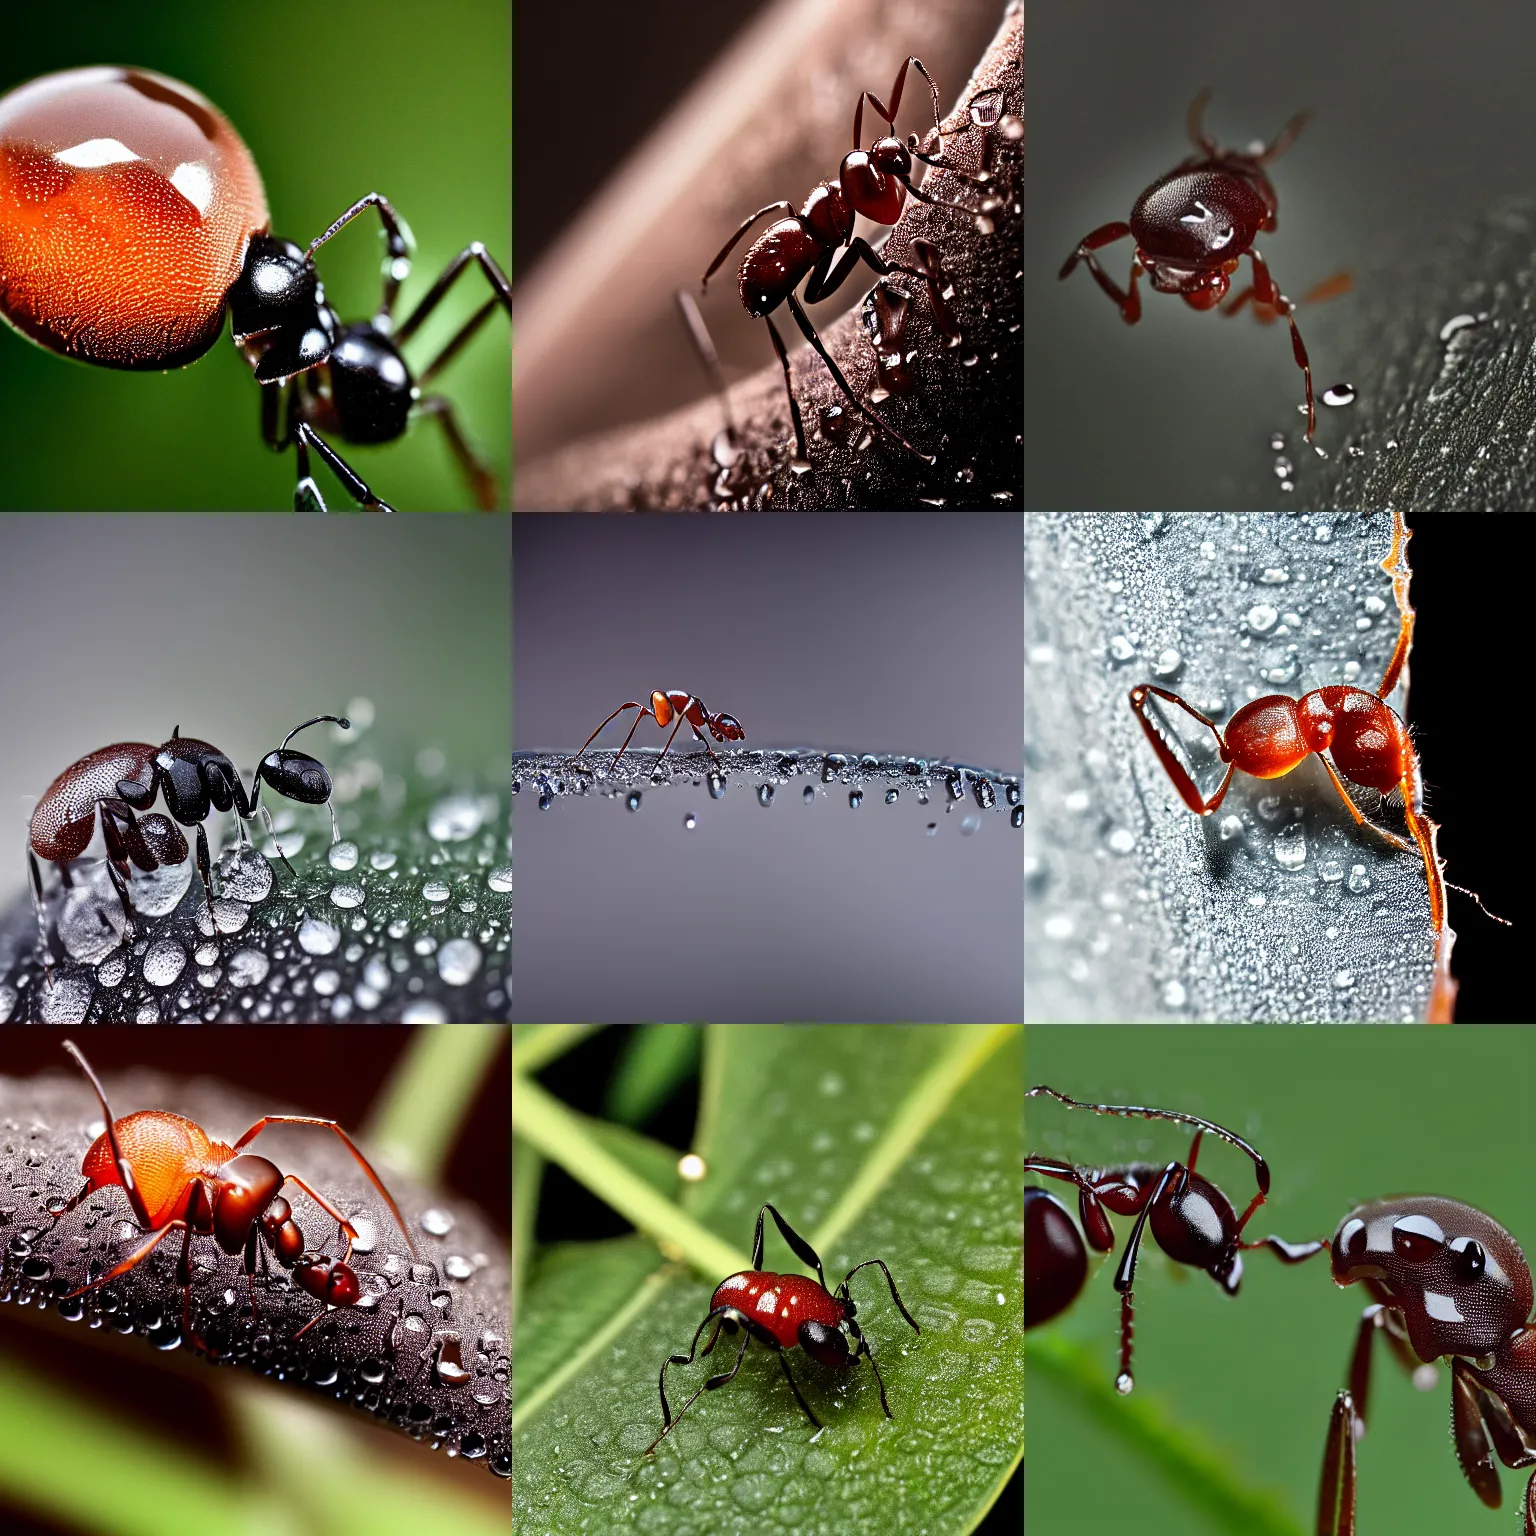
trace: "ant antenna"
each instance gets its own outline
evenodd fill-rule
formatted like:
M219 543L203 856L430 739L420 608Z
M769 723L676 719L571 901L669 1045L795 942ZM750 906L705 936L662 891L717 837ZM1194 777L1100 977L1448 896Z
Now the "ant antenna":
M734 446L738 439L728 391L719 355L694 297L689 291L680 289L675 292L676 302L698 356L721 403L728 443Z
M1484 914L1494 921L1508 927L1515 927L1512 922L1491 912L1484 904L1476 892L1449 881L1444 882L1449 888L1468 896Z
M312 725L323 722L329 722L336 723L344 729L350 729L350 721L344 717L321 715L306 721L292 729L284 739L278 750L284 750L293 736Z

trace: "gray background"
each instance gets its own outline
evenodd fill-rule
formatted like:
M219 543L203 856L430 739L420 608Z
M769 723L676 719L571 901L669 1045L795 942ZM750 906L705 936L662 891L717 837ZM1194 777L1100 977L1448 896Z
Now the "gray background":
M43 514L0 517L0 709L6 749L0 753L0 851L0 900L10 900L25 884L26 827L34 801L64 767L97 747L119 740L163 741L177 725L222 747L245 773L297 723L317 713L343 713L354 695L372 699L377 721L365 737L383 761L408 765L423 746L438 746L449 758L449 774L504 771L509 730L509 519L225 516ZM327 726L298 738L327 761L337 749Z
M1191 151L1183 130L1187 105L1203 85L1214 89L1205 126L1224 145L1271 137L1292 113L1310 107L1316 115L1273 171L1280 206L1278 229L1259 243L1283 289L1293 297L1339 269L1351 270L1362 295L1413 269L1502 194L1536 191L1530 156L1530 61L1536 54L1536 10L1488 0L1448 7L1377 0L1343 6L1299 0L1282 7L1195 2L1160 8L1111 0L1094 6L1042 5L1031 15L1027 210L1026 505L1038 508L1207 508L1296 504L1270 472L1269 436L1279 430L1299 447L1301 382L1284 329L1192 311L1178 297L1144 293L1143 319L1128 328L1084 269L1058 284L1057 271L1080 239L1099 224L1127 217L1136 195ZM1363 392L1380 383L1352 348L1349 375L1334 335L1345 330L1361 297L1349 296L1299 312L1319 392L1345 375ZM1350 429L1350 412L1319 407L1319 443L1337 451ZM1103 252L1108 270L1123 287L1132 252L1128 239Z
M634 520L519 515L514 531L515 748L576 750L610 709L658 688L685 687L743 722L746 747L805 747L943 755L1002 772L1020 771L1022 735L1022 517L1015 513ZM758 806L753 782L734 779L719 802L680 777L671 788L647 788L637 814L611 798L559 799L544 813L528 790L514 800L516 1019L1011 1019L1021 1017L1022 840L1001 811L984 814L975 836L961 837L958 821L973 805L918 807L910 788L893 807L872 791L855 813L837 785L805 807L801 781L780 787L770 810ZM666 738L644 720L635 742L657 749ZM613 722L608 760L628 728Z

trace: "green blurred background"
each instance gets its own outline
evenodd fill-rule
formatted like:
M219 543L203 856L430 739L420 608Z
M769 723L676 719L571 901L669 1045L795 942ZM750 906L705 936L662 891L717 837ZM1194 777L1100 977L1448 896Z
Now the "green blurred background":
M472 239L481 239L505 268L511 260L511 7L503 0L440 0L429 9L400 0L340 0L276 10L164 0L153 7L95 4L19 9L8 16L0 93L51 70L101 63L138 64L186 81L217 104L249 146L263 175L275 233L305 245L367 191L383 192L410 225L417 242L415 265L396 312L405 316L450 258ZM166 374L131 374L66 362L0 327L0 506L11 509L285 509L292 505L293 455L274 455L260 440L258 387L226 334L196 365ZM441 380L471 440L492 464L505 496L510 444L510 351L506 319L496 315ZM337 445L382 498L402 510L446 510L472 505L439 430L428 421L383 449ZM346 321L371 315L378 298L381 246L375 217L329 242L317 258L329 299ZM408 351L418 368L489 295L483 276L468 272ZM320 487L333 510L351 506L336 480L321 469Z
M1179 1109L1213 1119L1251 1140L1272 1165L1273 1193L1248 1230L1297 1240L1329 1236L1350 1207L1371 1197L1432 1192L1468 1201L1494 1216L1525 1243L1536 1238L1531 1097L1536 1040L1528 1029L1101 1029L1032 1027L1027 1033L1027 1078L1081 1098ZM1155 1407L1166 1425L1197 1435L1248 1490L1269 1491L1299 1532L1311 1529L1325 1427L1368 1296L1357 1286L1341 1292L1331 1284L1326 1256L1286 1269L1264 1252L1249 1254L1240 1295L1228 1299L1202 1274L1176 1266L1148 1246L1138 1273L1134 1401ZM1242 1528L1213 1522L1116 1433L1117 1401L1100 1417L1028 1352L1028 1512L1032 1530L1203 1534ZM1433 1393L1416 1393L1385 1349L1378 1349L1369 1432L1360 1446L1359 1526L1363 1532L1448 1531L1495 1536L1515 1529L1527 1473L1501 1470L1505 1506L1496 1513L1483 1508L1462 1477L1449 1441L1449 1377L1443 1366ZM1097 1165L1187 1158L1190 1134L1178 1126L1094 1116L1033 1098L1027 1101L1026 1148ZM1072 1310L1030 1338L1067 1337L1089 1350L1106 1387L1115 1373L1118 1321L1111 1262L1098 1266ZM1198 1164L1242 1208L1254 1189L1251 1165L1239 1151L1207 1141ZM1117 1256L1132 1223L1116 1218ZM1069 1186L1039 1179L1045 1185L1074 1204Z

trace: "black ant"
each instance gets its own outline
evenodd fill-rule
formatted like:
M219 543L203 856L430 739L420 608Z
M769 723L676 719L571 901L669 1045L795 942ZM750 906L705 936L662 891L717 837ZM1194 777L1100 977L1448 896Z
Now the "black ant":
M331 1129L344 1144L386 1204L415 1259L416 1248L395 1200L338 1121L310 1116L272 1115L261 1117L231 1145L212 1138L194 1122L169 1111L145 1110L115 1119L98 1078L77 1045L66 1039L62 1045L87 1077L100 1105L105 1127L86 1152L80 1168L88 1183L55 1214L52 1224L100 1190L115 1185L123 1189L143 1237L131 1253L98 1278L66 1294L66 1300L110 1283L138 1266L174 1230L184 1234L176 1274L183 1291L183 1333L194 1345L212 1353L191 1327L190 1315L192 1235L212 1235L225 1254L242 1254L253 1314L257 1311L253 1281L258 1262L265 1268L266 1245L303 1291L326 1305L292 1337L298 1339L334 1308L356 1306L362 1297L361 1282L349 1262L358 1231L336 1206L295 1173L284 1174L272 1161L243 1150L270 1124L302 1124ZM304 1234L293 1218L290 1203L278 1193L288 1183L301 1190L337 1221L347 1252L340 1261L307 1249Z
M1173 1261L1208 1273L1227 1295L1236 1295L1243 1275L1242 1251L1266 1247L1285 1264L1304 1262L1325 1248L1321 1241L1292 1244L1274 1236L1247 1243L1241 1237L1250 1219L1267 1198L1271 1176L1267 1162L1247 1141L1213 1122L1181 1112L1146 1107L1083 1103L1044 1085L1029 1088L1025 1097L1050 1096L1070 1108L1108 1115L1172 1121L1196 1128L1187 1161L1093 1169L1033 1153L1025 1158L1025 1169L1076 1186L1083 1237L1079 1235L1064 1207L1044 1189L1026 1189L1026 1328L1047 1322L1075 1300L1087 1278L1087 1256L1082 1237L1097 1254L1113 1251L1114 1236L1107 1212L1137 1218L1112 1282L1121 1299L1120 1346L1116 1391L1126 1395L1133 1389L1134 1281L1144 1231L1150 1222L1152 1239ZM1240 1217L1222 1191L1195 1169L1202 1138L1207 1132L1240 1149L1254 1164L1257 1190Z
M1413 1196L1368 1202L1351 1211L1340 1224L1330 1246L1332 1278L1338 1287L1361 1282L1375 1299L1360 1316L1347 1387L1337 1394L1330 1417L1319 1492L1318 1536L1352 1536L1355 1531L1356 1442L1365 1433L1373 1339L1381 1333L1406 1368L1450 1357L1453 1439L1459 1466L1484 1505L1498 1509L1503 1498L1494 1454L1513 1470L1536 1465L1536 1320L1532 1320L1532 1273L1517 1241L1503 1226L1469 1204L1441 1197ZM1522 1499L1524 1536L1536 1536L1536 1476L1533 1472Z
M1256 317L1266 322L1282 316L1289 324L1295 360L1304 375L1309 442L1315 434L1316 416L1309 357L1294 318L1295 304L1280 291L1253 242L1258 234L1276 229L1278 199L1264 167L1290 147L1308 119L1307 112L1292 117L1269 145L1250 152L1223 149L1203 130L1203 111L1211 93L1204 89L1189 107L1187 129L1197 151L1147 188L1134 203L1129 220L1107 223L1085 236L1060 270L1059 279L1067 278L1084 261L1099 287L1117 305L1126 324L1138 323L1142 311L1137 281L1145 271L1156 291L1180 295L1192 309L1208 310L1221 305L1242 256L1249 257L1253 281L1222 308L1225 315L1235 314L1251 301ZM1128 236L1135 241L1127 289L1123 292L1101 267L1093 252ZM1304 301L1333 297L1349 286L1348 274L1340 273L1316 286Z
M828 1288L819 1255L770 1204L763 1204L757 1217L750 1268L721 1280L712 1295L709 1312L697 1328L688 1354L673 1354L663 1363L658 1380L664 1428L643 1454L650 1455L702 1393L728 1384L739 1370L749 1342L755 1340L775 1353L798 1403L817 1430L823 1427L805 1400L788 1367L785 1352L799 1346L817 1363L836 1370L850 1370L861 1356L868 1359L877 1382L881 1406L887 1418L893 1418L875 1356L856 1319L857 1307L847 1288L853 1275L866 1266L880 1266L896 1307L916 1333L921 1330L903 1304L885 1261L877 1258L856 1263L835 1290ZM735 1363L729 1371L710 1376L673 1416L664 1392L667 1365L691 1365L703 1334L713 1323L714 1329L701 1354L708 1357L723 1330L729 1335L741 1328L743 1336ZM817 1281L806 1276L763 1271L765 1213L770 1215L798 1260L816 1269Z
M604 727L625 710L634 709L638 712L628 734L610 766L611 773L632 739L641 717L651 716L662 729L675 719L672 732L653 768L653 773L666 756L682 723L687 722L712 759L718 763L718 757L703 734L703 728L707 728L716 741L744 739L744 730L733 716L723 712L712 714L697 697L682 690L657 691L652 692L650 708L637 701L627 701L607 717L592 734L577 754L578 759Z
M287 746L294 734L323 721L351 728L346 718L321 714L297 726L258 765L249 796L229 756L207 742L180 736L178 725L169 741L158 747L142 743L119 743L94 751L65 769L39 799L30 820L28 862L40 932L46 932L40 859L58 864L66 886L69 882L67 863L81 855L90 843L99 813L107 850L107 870L130 928L136 925L137 916L129 889L130 861L144 872L186 862L188 842L175 823L196 828L196 857L209 919L212 923L210 855L203 824L214 810L234 810L246 821L260 814L271 834L271 818L260 800L263 783L279 795L306 804L330 804L332 780L320 760ZM146 812L158 793L163 793L171 816ZM278 853L291 875L294 871L279 846Z
M977 180L942 163L939 90L920 60L909 56L895 77L889 109L869 91L862 92L855 110L852 151L842 159L837 178L818 183L797 214L786 199L768 204L744 220L701 278L701 292L752 225L769 212L790 214L767 228L749 248L738 271L739 298L751 317L764 319L785 377L799 465L809 464L802 414L794 395L786 349L770 314L785 303L803 335L823 360L843 395L875 428L925 463L934 463L859 400L823 343L794 289L808 276L804 303L815 304L838 290L860 261L882 277L897 271L926 283L936 314L948 315L941 294L943 273L933 255L923 268L887 261L854 231L857 213L880 225L893 225L900 216L907 193L923 202L968 213L973 211L922 192L911 180L914 159L949 170L969 181ZM904 142L893 134L907 73L913 67L922 75L930 90L939 152L931 157L920 150L916 133ZM867 151L860 147L863 111L866 100L892 132L875 140ZM832 259L846 246L835 267Z

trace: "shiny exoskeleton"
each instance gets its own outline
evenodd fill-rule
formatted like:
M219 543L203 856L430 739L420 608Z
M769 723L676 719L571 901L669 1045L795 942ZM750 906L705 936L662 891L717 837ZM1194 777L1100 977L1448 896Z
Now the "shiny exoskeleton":
M326 509L309 469L311 449L329 466L358 505L389 510L321 433L363 445L399 439L414 415L434 416L480 507L491 510L498 500L494 479L467 444L446 398L421 393L499 307L511 315L511 282L480 242L460 251L403 323L392 318L396 295L410 268L412 236L386 199L370 192L304 248L272 236L260 173L237 132L209 101L183 83L145 70L93 66L29 81L0 100L0 317L37 344L82 362L145 371L185 366L212 348L229 314L232 334L262 388L262 432L272 449L294 448L297 464L296 509ZM344 325L327 302L313 258L319 247L371 207L382 221L386 250L381 301L371 320ZM484 274L493 294L418 374L400 350L472 264Z
M192 1236L211 1235L225 1254L242 1255L253 1314L257 1311L254 1277L258 1264L265 1268L267 1250L305 1292L333 1308L357 1305L363 1291L350 1261L357 1230L335 1205L298 1175L283 1172L269 1160L244 1150L269 1124L308 1124L331 1130L347 1148L391 1212L414 1259L416 1249L395 1200L343 1128L335 1120L295 1115L264 1115L231 1144L213 1139L193 1121L167 1111L140 1111L118 1119L113 1115L99 1080L79 1048L66 1039L62 1045L83 1071L97 1097L106 1128L88 1148L80 1168L88 1183L59 1210L55 1221L101 1190L116 1185L125 1190L134 1218L145 1235L130 1254L99 1277L67 1294L72 1298L109 1283L141 1264L164 1238L176 1230L183 1234L176 1281L183 1287L183 1331L193 1344L211 1353L192 1327L190 1312ZM347 1250L340 1260L310 1250L281 1189L291 1183L336 1220ZM324 1310L294 1335L296 1339L327 1314Z
M1145 190L1135 202L1128 222L1109 222L1086 235L1058 273L1063 280L1083 261L1129 325L1141 319L1138 279L1145 272L1156 291L1179 295L1193 308L1204 311L1220 305L1245 254L1251 263L1252 283L1229 301L1224 312L1235 313L1251 300L1260 318L1284 317L1289 324L1296 363L1304 375L1309 442L1315 433L1316 417L1310 363L1294 317L1295 304L1280 291L1254 241L1259 234L1276 229L1277 197L1264 167L1289 147L1307 119L1305 112L1290 119L1269 146L1248 152L1220 148L1202 129L1203 109L1211 93L1203 91L1188 109L1188 133L1197 151ZM1104 272L1093 252L1128 236L1135 242L1128 283L1124 291ZM1331 296L1348 285L1342 273L1316 289L1311 297Z
M107 850L107 869L130 927L138 921L129 888L130 862L144 872L185 862L190 850L177 825L196 828L196 860L211 921L211 861L204 824L213 811L236 811L244 821L262 814L271 830L270 818L260 800L263 784L281 796L306 804L328 804L333 781L320 760L287 746L295 733L325 721L349 728L346 718L322 715L296 726L258 765L249 795L229 757L208 742L180 735L178 725L171 739L158 747L143 743L118 743L95 751L66 768L40 797L30 821L28 861L39 924L43 924L43 890L38 858L58 864L68 884L67 862L80 856L91 841L99 813ZM171 816L146 813L161 793Z
M745 219L714 259L701 280L701 291L755 222L771 212L788 214L764 230L749 248L739 268L739 297L748 314L765 322L784 373L799 463L809 462L801 411L794 395L786 349L770 315L785 304L805 338L817 352L844 396L876 429L910 453L933 463L859 399L827 350L794 290L808 277L803 301L813 304L836 292L861 262L882 277L898 271L922 282L928 289L936 318L948 320L942 292L946 284L936 256L923 268L888 261L853 231L858 213L880 225L894 225L909 193L920 201L965 212L971 211L928 194L913 184L914 160L942 166L938 88L920 61L910 56L901 66L891 90L889 109L869 91L862 92L855 110L852 151L843 158L837 177L817 184L797 214L789 201L772 202ZM915 68L929 85L939 152L932 157L920 151L915 133L904 142L893 134L908 71ZM861 146L863 109L866 100L891 131L865 149ZM970 181L976 180L950 166L942 167Z
M1164 1109L1080 1102L1043 1084L1029 1089L1025 1097L1049 1096L1069 1107L1106 1115L1169 1121L1195 1127L1187 1161L1091 1168L1034 1153L1026 1157L1025 1169L1075 1186L1083 1236L1079 1236L1065 1208L1045 1190L1026 1190L1026 1327L1038 1326L1063 1312L1081 1291L1087 1277L1087 1246L1104 1255L1114 1250L1114 1235L1108 1213L1137 1217L1112 1283L1121 1300L1120 1347L1116 1390L1125 1395L1133 1389L1134 1281L1143 1237L1149 1226L1152 1239L1173 1261L1207 1273L1228 1296L1237 1294L1243 1274L1242 1250L1266 1248L1284 1263L1298 1263L1323 1250L1322 1242L1289 1243L1273 1235L1250 1243L1242 1240L1246 1226L1269 1192L1271 1177L1267 1162L1249 1143L1227 1129L1196 1116ZM1257 1190L1240 1217L1222 1190L1195 1169L1202 1139L1207 1132L1242 1150L1254 1163Z
M1536 1466L1536 1320L1532 1320L1532 1272L1517 1241L1502 1225L1470 1205L1440 1196L1412 1196L1373 1201L1357 1207L1342 1221L1331 1243L1332 1276L1340 1287L1360 1282L1374 1298L1360 1319L1346 1389L1338 1392L1330 1417L1318 1503L1318 1536L1355 1536L1356 1443L1365 1430L1373 1340L1381 1333L1405 1365L1450 1360L1452 1440L1462 1472L1485 1506L1498 1508L1502 1495L1495 1457L1513 1470ZM1536 1475L1532 1473L1522 1499L1523 1536L1536 1536Z
M861 1356L868 1359L876 1379L882 1408L887 1418L893 1418L873 1350L856 1320L857 1308L849 1294L849 1280L862 1268L875 1265L884 1272L894 1304L916 1333L920 1327L906 1310L885 1262L875 1258L854 1265L834 1291L828 1289L819 1256L768 1203L758 1213L750 1268L726 1278L714 1289L708 1314L697 1329L688 1354L671 1354L660 1369L659 1386L664 1428L644 1454L649 1455L704 1391L718 1389L733 1379L742 1364L749 1341L755 1340L775 1353L797 1401L815 1427L822 1428L791 1374L784 1353L798 1346L821 1365L840 1371L850 1370ZM707 1357L723 1331L730 1335L739 1328L744 1332L736 1360L729 1371L709 1377L672 1416L665 1392L665 1375L668 1365L690 1365L698 1352ZM817 1279L762 1271L765 1214L771 1215L787 1244L801 1262L816 1269ZM713 1332L701 1353L698 1349L700 1338L713 1324Z
M689 723L694 735L704 746L711 759L718 761L718 757L702 732L707 728L715 741L744 739L744 730L733 716L723 712L712 714L697 697L682 690L657 691L652 692L650 707L636 701L627 701L609 715L589 737L577 754L578 759L604 727L625 710L635 709L637 713L629 732L610 766L610 773L627 749L641 717L652 717L662 729L675 720L672 732L656 762L657 768L666 756L682 723Z

